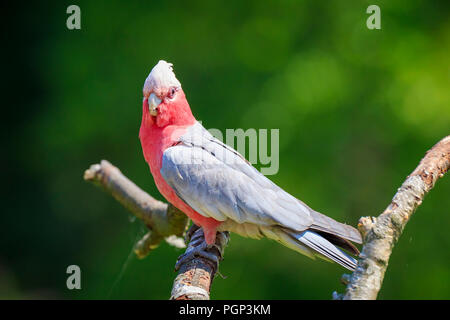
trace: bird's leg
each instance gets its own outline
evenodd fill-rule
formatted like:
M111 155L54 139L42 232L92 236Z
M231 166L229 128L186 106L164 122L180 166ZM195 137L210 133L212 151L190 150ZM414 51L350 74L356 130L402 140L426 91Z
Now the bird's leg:
M203 230L201 228L197 227L190 237L190 241L187 249L185 253L179 257L175 266L175 271L178 271L182 265L195 258L196 257L202 257L210 261L214 264L216 270L223 255L223 251L225 246L228 241L228 233L224 232L217 232L216 242L210 245L207 244L204 238Z

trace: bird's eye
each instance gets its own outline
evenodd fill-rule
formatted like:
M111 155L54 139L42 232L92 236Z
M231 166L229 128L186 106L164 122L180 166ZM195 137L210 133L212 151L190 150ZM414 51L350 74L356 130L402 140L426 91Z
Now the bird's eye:
M171 87L173 88L170 88L168 94L168 98L172 99L174 96L176 92L177 91L175 87Z

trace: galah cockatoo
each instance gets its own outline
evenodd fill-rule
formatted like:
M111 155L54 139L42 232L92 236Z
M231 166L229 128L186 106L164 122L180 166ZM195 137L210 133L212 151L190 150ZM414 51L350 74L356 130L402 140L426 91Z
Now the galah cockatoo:
M154 67L145 81L143 89L143 113L139 135L145 159L148 163L158 189L167 200L183 212L198 226L202 228L206 243L198 248L198 255L216 242L216 231L230 231L245 237L258 239L265 237L275 240L286 246L311 258L319 257L329 261L334 261L348 269L354 270L358 261L337 247L338 246L355 255L359 254L358 250L350 241L361 243L361 235L355 228L338 222L314 210L279 187L254 168L245 158L236 151L211 135L194 117L181 86L175 75L171 64L161 60Z

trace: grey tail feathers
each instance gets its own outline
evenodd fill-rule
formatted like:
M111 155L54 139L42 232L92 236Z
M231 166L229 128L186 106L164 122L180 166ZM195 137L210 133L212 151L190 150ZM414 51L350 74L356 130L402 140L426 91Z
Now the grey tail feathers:
M315 256L319 257L326 260L330 260L335 262L352 271L356 268L357 260L338 248L332 243L322 236L317 232L310 230L305 231L301 232L286 231L290 237L294 238L294 239L312 250Z
M351 226L338 222L331 218L318 212L311 209L310 212L314 222L309 228L318 231L329 234L354 242L358 243L362 243L361 235L358 230ZM328 239L332 242L334 241ZM335 244L339 245L338 243Z
M352 254L352 255L359 256L360 252L359 249L348 240L333 234L311 229L311 230L315 232L333 244L341 248L346 250Z

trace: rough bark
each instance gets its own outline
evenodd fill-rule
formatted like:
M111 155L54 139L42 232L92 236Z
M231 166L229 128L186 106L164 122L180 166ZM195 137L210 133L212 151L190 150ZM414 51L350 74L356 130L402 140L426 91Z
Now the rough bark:
M180 238L183 234L188 223L188 219L186 215L176 208L169 204L164 203L155 199L141 189L121 173L119 169L107 161L103 159L100 164L93 164L84 174L84 179L93 183L101 187L108 193L109 193L127 209L138 218L142 220L150 230L135 246L135 253L139 258L143 258L152 250L156 248L163 239L170 244L177 247L185 247L184 240Z
M227 232L218 232L215 245L207 250L208 253L215 256L215 259L210 259L199 256L195 256L183 263L180 267L179 272L175 280L171 294L171 300L210 300L210 290L212 282L219 266L217 261L221 260L226 246L229 240L229 236ZM186 253L188 253L205 241L202 229L198 229L191 238Z
M415 209L421 204L425 196L434 186L437 180L449 170L450 164L450 136L447 136L428 151L417 167L407 178L393 198L386 210L378 217L362 217L359 221L358 227L363 236L364 242L357 268L350 277L344 276L342 280L348 283L344 297L334 294L334 298L353 299L376 299L382 284L392 250Z

